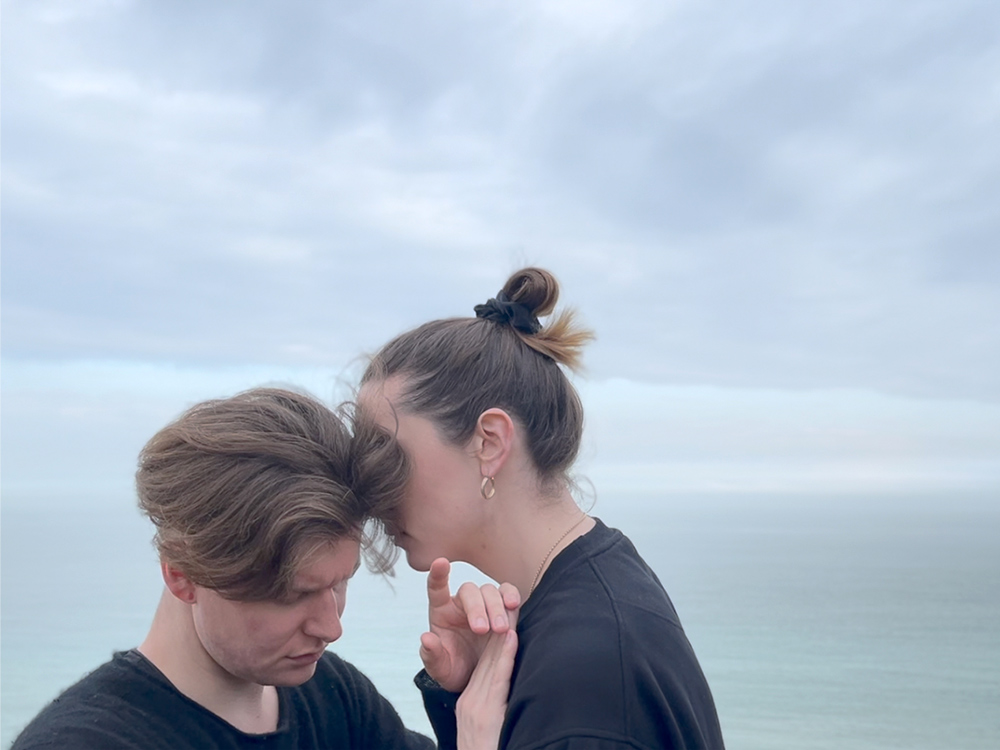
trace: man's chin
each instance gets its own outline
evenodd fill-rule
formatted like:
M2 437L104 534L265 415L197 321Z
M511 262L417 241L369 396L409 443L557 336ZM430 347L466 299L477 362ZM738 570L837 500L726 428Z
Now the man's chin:
M264 681L259 684L270 685L276 687L296 687L308 681L314 676L316 669L316 662L306 665L296 665L289 669L284 669L279 672L277 671L266 676Z

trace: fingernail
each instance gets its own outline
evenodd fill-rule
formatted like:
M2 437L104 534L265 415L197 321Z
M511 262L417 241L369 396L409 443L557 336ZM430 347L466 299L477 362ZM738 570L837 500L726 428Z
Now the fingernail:
M504 627L507 623L507 619L502 616L497 616L494 621L494 626L496 629L500 629Z
M474 623L476 628L483 629L489 629L488 621L484 618L477 618Z

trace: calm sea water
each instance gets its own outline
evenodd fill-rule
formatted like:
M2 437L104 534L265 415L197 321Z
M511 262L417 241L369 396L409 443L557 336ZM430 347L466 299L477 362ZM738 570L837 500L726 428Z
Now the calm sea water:
M627 533L668 588L713 689L729 749L886 749L995 750L1000 740L1000 497L671 497L605 495L591 512ZM123 501L116 510L19 510L5 500L2 523L2 747L7 748L21 727L57 693L118 650L135 646L145 634L162 585L149 541L150 527ZM396 706L410 726L429 731L411 676L418 670L417 643L425 621L423 578L402 566L394 583L362 573L351 584L343 639L331 647L365 671Z

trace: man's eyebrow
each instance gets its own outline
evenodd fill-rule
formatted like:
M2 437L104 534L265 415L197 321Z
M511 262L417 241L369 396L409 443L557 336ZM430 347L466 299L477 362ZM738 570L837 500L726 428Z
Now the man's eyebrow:
M335 585L346 580L350 580L356 574L360 567L361 563L361 558L359 557L351 571L351 573L346 576L335 579L332 585Z
M294 593L310 593L324 589L336 585L344 580L348 580L354 576L360 568L361 564L361 559L359 556L350 574L344 577L337 577L332 583L315 586L304 586L292 584L290 590Z

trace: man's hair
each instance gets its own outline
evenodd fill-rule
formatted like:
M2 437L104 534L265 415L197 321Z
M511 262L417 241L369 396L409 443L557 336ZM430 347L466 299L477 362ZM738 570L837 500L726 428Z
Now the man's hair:
M156 434L141 451L136 479L139 506L157 528L154 541L162 560L169 562L196 584L213 590L230 599L247 600L276 599L286 595L301 564L319 546L346 538L362 540L372 570L384 570L387 562L361 535L367 514L351 489L351 437L339 416L311 396L284 389L256 388L229 398L198 403Z

